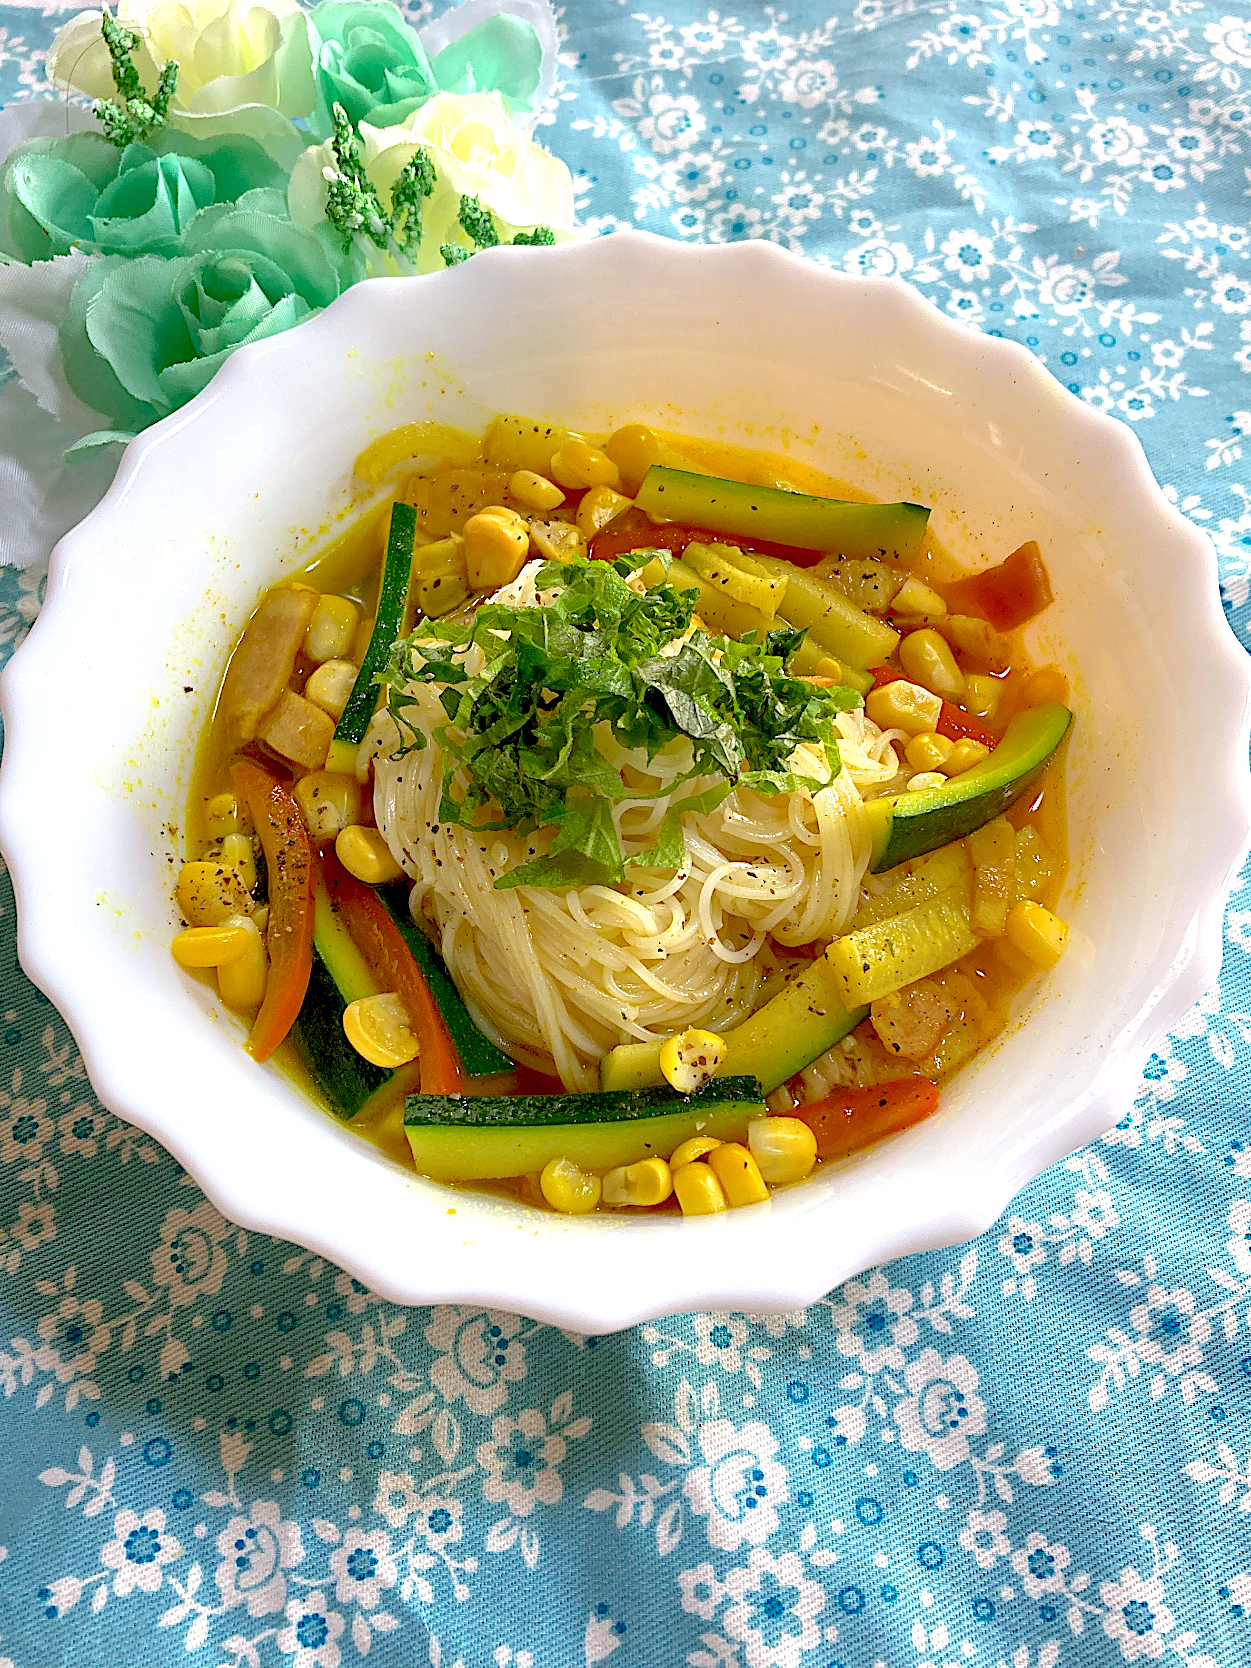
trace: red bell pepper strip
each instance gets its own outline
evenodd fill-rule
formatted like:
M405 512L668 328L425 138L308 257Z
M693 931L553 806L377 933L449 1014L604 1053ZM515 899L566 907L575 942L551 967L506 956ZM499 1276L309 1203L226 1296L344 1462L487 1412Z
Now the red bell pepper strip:
M1001 563L945 587L946 599L952 612L979 614L999 631L1010 631L1024 624L1048 607L1053 600L1049 577L1036 542L1031 540L1022 545Z
M253 1025L247 1046L258 1062L268 1059L288 1034L300 1010L311 976L313 932L313 852L304 821L289 789L253 759L241 758L230 767L232 789L247 806L261 843L268 869L269 913L266 940L270 966L264 997Z
M621 555L637 549L653 549L664 550L677 554L699 536L691 528L674 524L617 529L606 529L594 535L589 545L588 556L595 560L612 560Z
M462 1094L466 1092L464 1068L430 988L390 914L372 887L351 876L332 853L323 855L323 874L332 900L348 932L362 954L379 990L398 993L420 1042L420 1087L422 1094Z
M953 741L970 739L981 743L993 752L1001 737L978 720L955 705L944 700L935 733ZM905 674L886 667L877 667L872 672L876 689L905 678Z
M610 560L637 549L666 550L678 556L688 543L731 544L746 552L776 556L800 567L811 567L822 559L822 553L745 537L729 538L725 535L678 523L666 523L662 525L616 529L608 528L592 537L588 552L591 559Z
M919 1122L935 1110L941 1097L937 1085L919 1074L868 1088L839 1089L819 1102L797 1106L788 1115L803 1119L816 1134L818 1155L827 1160L837 1160Z

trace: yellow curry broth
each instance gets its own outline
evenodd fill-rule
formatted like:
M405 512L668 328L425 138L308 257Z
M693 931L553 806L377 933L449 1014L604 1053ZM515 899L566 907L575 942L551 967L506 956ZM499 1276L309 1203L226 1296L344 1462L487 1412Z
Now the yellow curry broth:
M507 471L486 467L478 439L428 423L380 437L358 460L358 473L374 484L412 459L412 446L423 449L422 469L402 472L392 496L417 508L421 544L460 528L469 514L505 498ZM391 498L354 523L313 559L291 572L283 581L350 598L369 622L377 603ZM871 503L869 495L794 458L728 444L660 432L662 443L703 471L752 484L785 486L817 496ZM211 848L205 816L208 800L229 788L228 766L241 749L221 709L220 690L214 713L202 736L194 770L187 815L187 857L198 857ZM1047 767L1035 789L1006 814L1016 830L1031 823L1056 861L1057 870L1040 901L1053 906L1062 889L1068 865L1062 747ZM1001 953L1002 940L988 940L947 971L970 979L985 1005L981 1048L1008 1024L1011 1003L1034 975ZM356 1116L351 1127L395 1162L414 1168L403 1126L403 1096L416 1086L416 1068L405 1068ZM1013 667L1002 679L1004 694L994 723L999 730L1028 699L1027 681L1039 670L1030 663L1018 633L1009 635ZM941 586L965 572L929 532L914 572L924 582ZM544 1206L534 1177L509 1182L470 1184L474 1190ZM285 1044L274 1058L302 1091L325 1106L325 1099L289 1046ZM289 687L299 692L312 666L299 657ZM291 768L260 749L267 766L292 775ZM964 670L983 670L957 650L956 658ZM372 823L372 804L365 793L363 816ZM440 458L429 456L436 439L443 444ZM920 1068L901 1060L900 1071ZM572 515L569 500L558 515Z

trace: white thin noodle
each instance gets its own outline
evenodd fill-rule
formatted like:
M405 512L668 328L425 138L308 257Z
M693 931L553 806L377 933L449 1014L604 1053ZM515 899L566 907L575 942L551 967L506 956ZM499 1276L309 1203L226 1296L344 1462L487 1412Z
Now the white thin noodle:
M414 883L411 911L433 936L477 1024L515 1058L558 1075L570 1090L595 1088L599 1058L618 1043L664 1037L688 1026L725 1027L750 1014L769 956L760 955L771 939L784 946L800 946L837 935L854 912L869 856L870 835L863 799L897 780L901 768L889 738L859 710L837 716L843 771L819 790L767 797L737 788L710 814L683 813L688 862L681 872L633 867L620 884L558 891L534 887L494 890L495 878L548 847L550 832L522 838L510 832L478 833L439 822L443 754L436 742L396 759L397 728L385 711L376 716L367 742L375 759L375 815L392 853ZM627 856L653 845L665 812L708 785L710 778L672 786L691 762L689 742L676 743L649 763L644 752L626 752L601 725L596 742L639 796L617 802L613 816ZM412 687L421 712L406 711L429 736L446 719L430 686ZM800 748L792 763L797 772L823 781L830 772L821 748Z

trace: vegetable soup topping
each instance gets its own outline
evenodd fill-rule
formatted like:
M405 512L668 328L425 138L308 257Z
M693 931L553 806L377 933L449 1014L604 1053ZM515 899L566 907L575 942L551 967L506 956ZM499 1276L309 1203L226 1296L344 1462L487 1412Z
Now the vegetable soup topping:
M604 439L520 416L500 416L479 440L431 423L383 435L356 462L362 481L396 480L391 498L316 561L264 595L234 648L200 757L176 902L187 924L171 946L178 962L248 1020L251 1054L280 1063L337 1116L422 1176L505 1193L551 1211L709 1214L750 1204L931 1115L948 1080L1003 1031L1015 995L1063 955L1069 929L1053 910L1066 873L1061 748L1072 720L1064 674L1029 663L1020 632L1053 601L1043 555L1032 540L974 574L959 570L935 541L924 506L875 503L793 461L628 425Z

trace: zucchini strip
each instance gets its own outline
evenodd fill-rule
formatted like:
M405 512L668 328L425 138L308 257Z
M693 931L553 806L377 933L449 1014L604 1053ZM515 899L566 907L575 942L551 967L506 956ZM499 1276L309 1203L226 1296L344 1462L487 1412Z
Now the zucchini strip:
M378 689L373 679L385 669L404 620L416 539L416 512L411 505L397 502L392 505L389 532L374 626L363 660L347 702L335 728L326 768L350 773L355 767L355 756L377 705Z
M726 535L861 558L882 558L908 568L914 564L927 528L930 509L910 503L877 504L842 501L738 482L655 465L647 471L635 502L654 519L681 522Z
M749 1122L767 1111L754 1080L725 1080L686 1097L671 1090L610 1094L531 1096L508 1098L412 1095L406 1101L405 1126L417 1171L438 1180L461 1181L504 1178L539 1172L551 1159L563 1157L595 1173L654 1156L668 1157L681 1142L698 1133L725 1140L744 1140Z
M378 894L390 914L417 964L439 1009L468 1077L486 1077L514 1071L514 1062L481 1032L466 1007L439 954L412 920L408 910L406 884L382 888Z
M980 942L972 927L968 885L965 881L914 908L838 939L825 954L839 980L845 1002L865 1005L932 974L969 952Z
M721 1034L727 1049L722 1064L727 1075L749 1074L759 1081L764 1092L770 1092L841 1040L868 1014L867 1006L848 1007L843 1000L839 981L829 963L828 952L739 1025ZM601 1087L605 1090L631 1089L664 1082L660 1067L661 1041L617 1046L601 1062ZM721 1087L726 1079L717 1077L713 1085Z

